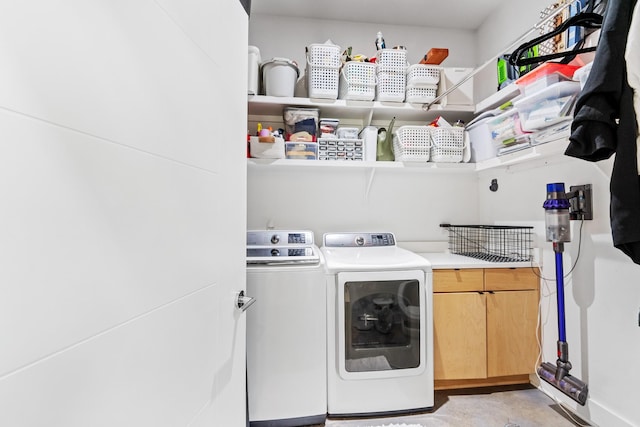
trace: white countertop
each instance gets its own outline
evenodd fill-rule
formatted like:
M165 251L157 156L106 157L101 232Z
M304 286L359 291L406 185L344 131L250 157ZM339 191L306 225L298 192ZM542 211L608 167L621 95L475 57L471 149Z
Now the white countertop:
M417 252L417 254L427 259L431 264L433 269L467 268L510 268L531 267L531 262L493 262L485 261L471 257L443 252Z

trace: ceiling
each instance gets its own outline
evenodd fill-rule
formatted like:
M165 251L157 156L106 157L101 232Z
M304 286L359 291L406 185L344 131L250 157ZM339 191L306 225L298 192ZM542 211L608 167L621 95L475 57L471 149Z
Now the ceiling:
M291 17L299 17L345 21L435 27L445 27L454 29L477 30L484 21L504 0L251 0L251 13Z

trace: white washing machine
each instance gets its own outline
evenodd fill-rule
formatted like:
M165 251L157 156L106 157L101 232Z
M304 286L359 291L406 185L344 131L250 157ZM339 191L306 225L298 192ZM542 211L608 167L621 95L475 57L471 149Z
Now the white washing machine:
M310 231L285 231L261 230L247 232L247 295L254 297L256 302L247 313L247 368L248 410L250 425L254 427L267 427L276 426L289 427L325 423L327 408L326 358L326 289L323 259Z
M419 412L431 410L434 403L433 362L432 270L429 262L421 256L396 246L395 237L392 233L325 233L321 250L324 255L327 274L328 416L351 417Z

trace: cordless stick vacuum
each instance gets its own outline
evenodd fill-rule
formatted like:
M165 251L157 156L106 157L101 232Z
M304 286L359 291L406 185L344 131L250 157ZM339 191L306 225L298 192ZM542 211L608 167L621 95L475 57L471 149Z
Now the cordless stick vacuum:
M564 183L549 183L547 187L547 193L546 200L543 205L545 212L546 240L552 242L555 255L558 321L558 332L557 351L558 357L555 367L552 363L543 362L537 371L541 378L580 404L585 405L588 393L588 388L587 384L569 374L572 365L569 361L568 350L568 344L566 340L564 290L563 256L564 242L571 242L570 227L570 216L569 211L570 203L565 192Z

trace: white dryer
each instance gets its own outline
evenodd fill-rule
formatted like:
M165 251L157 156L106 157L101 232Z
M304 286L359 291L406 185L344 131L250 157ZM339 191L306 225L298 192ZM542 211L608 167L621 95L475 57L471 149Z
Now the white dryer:
M251 427L267 427L276 426L289 427L325 423L327 407L326 372L326 299L325 276L321 253L316 245L311 231L260 230L247 232L247 293L257 301L247 313L247 364L248 414Z
M419 412L433 409L434 402L433 361L432 269L429 262L420 256L397 246L393 233L325 233L321 250L324 255L327 274L327 306L328 416L351 417Z

